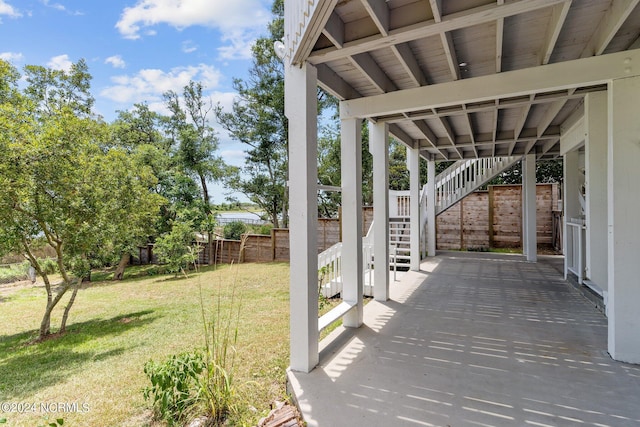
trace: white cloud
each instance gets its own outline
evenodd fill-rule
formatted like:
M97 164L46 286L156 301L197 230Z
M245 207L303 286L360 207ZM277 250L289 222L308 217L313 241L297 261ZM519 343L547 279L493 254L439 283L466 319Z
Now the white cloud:
M62 11L66 11L66 7L61 4L57 3L50 3L50 0L42 0L42 2L45 6L58 10Z
M124 75L112 77L113 85L101 91L101 95L113 101L124 104L130 104L138 102L148 102L150 107L156 103L161 103L161 96L164 92L171 90L181 93L183 88L192 80L201 82L205 88L210 90L216 88L219 84L222 74L212 66L201 64L197 66L176 67L167 72L159 69L142 69L134 76Z
M12 18L17 18L22 16L22 14L15 8L4 0L0 0L0 16L5 15L6 15ZM0 23L2 22L0 18Z
M204 0L139 0L135 6L125 8L115 26L124 38L137 39L141 37L140 33L149 34L149 28L161 24L166 24L178 29L196 25L218 29L223 35L222 40L230 44L219 49L220 55L223 59L247 58L251 56L250 47L257 36L263 31L270 18L270 14L263 0L236 0L227 2Z
M24 59L24 55L22 53L10 52L3 52L1 53L0 54L0 59L14 64L20 62Z
M226 32L222 38L222 42L229 42L230 44L217 48L221 58L229 60L234 59L249 59L252 55L251 49L254 43L256 34L234 30Z
M127 67L125 62L120 55L114 55L105 59L105 64L110 64L115 68L123 68Z
M83 15L83 12L79 11L71 11L66 8L63 4L59 3L52 3L51 0L41 0L42 3L47 7L60 11L65 12L71 15L80 16L78 15Z
M59 55L51 58L47 65L49 67L53 69L68 72L71 70L72 62L67 54L62 54L64 55Z
M194 44L192 40L187 40L182 42L182 51L185 53L190 53L195 52L198 48L198 46Z

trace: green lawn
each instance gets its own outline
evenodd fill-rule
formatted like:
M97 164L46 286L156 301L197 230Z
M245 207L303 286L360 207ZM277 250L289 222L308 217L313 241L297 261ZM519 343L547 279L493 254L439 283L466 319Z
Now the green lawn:
M208 310L212 308L218 292L227 292L234 282L242 298L242 313L239 327L237 384L240 388L243 410L232 419L234 425L255 425L260 417L266 414L272 401L285 398L285 370L288 364L289 300L289 265L284 263L245 264L194 273L187 279L170 276L139 277L119 282L95 282L79 292L70 316L67 335L37 344L28 344L36 335L45 303L44 288L30 287L0 296L0 402L69 403L77 402L87 412L44 414L39 412L26 414L0 413L0 419L6 417L8 426L36 426L63 416L66 426L152 426L148 404L143 400L141 389L148 384L142 368L149 359L162 360L169 355L204 346L200 290ZM57 328L62 312L62 307L55 312L52 326Z

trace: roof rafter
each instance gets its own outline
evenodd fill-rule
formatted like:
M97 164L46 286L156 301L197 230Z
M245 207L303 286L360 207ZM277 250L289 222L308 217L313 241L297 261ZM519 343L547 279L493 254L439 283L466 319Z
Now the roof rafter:
M396 86L393 82L380 67L369 53L360 53L362 54L355 55L350 58L352 62L363 74L380 92L385 93L398 90Z
M503 49L504 27L504 18L498 18L496 21L496 73L500 73L502 70L502 57ZM505 0L498 0L497 3L499 5L503 5Z
M640 68L635 67L630 70L626 63L629 61L640 62L640 49L539 66L532 68L501 73L410 89L401 90L346 102L346 107L340 112L347 117L374 117L463 104L478 103L502 98L605 84L612 79L623 78L640 75Z
M440 148L438 146L438 139L437 137L430 128L426 122L422 120L418 120L413 122L414 124L425 138L433 148L437 149L440 154L445 158L448 158L448 153Z
M361 0L361 2L375 24L379 31L383 36L387 36L389 31L389 27L390 17L389 9L385 0Z
M397 44L440 34L446 32L494 21L498 19L532 11L562 3L567 0L518 0L501 5L491 4L477 7L444 16L440 22L429 23L421 22L401 28L390 30L388 36L374 35L351 41L345 43L342 49L331 47L312 52L308 57L308 61L315 64L331 61L352 55L382 48Z
M337 47L342 49L344 42L344 37L345 33L344 28L344 23L334 10L322 31L322 33Z
M544 44L545 47L541 53L540 63L543 65L548 64L563 26L572 3L572 0L569 0L564 3L556 5L552 9L552 13Z
M582 58L602 54L625 21L640 1L640 0L614 0L612 3L581 55Z
M416 86L423 86L428 84L426 76L420 67L415 57L411 51L411 49L408 43L403 43L391 46L391 50Z
M354 88L328 66L325 64L320 64L316 67L317 71L318 84L325 90L335 96L340 100L360 98L362 95Z

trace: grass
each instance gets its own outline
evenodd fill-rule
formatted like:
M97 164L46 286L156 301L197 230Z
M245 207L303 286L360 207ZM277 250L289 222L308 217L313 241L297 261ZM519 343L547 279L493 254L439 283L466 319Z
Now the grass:
M27 280L27 267L23 264L9 264L11 265L1 266L0 269L0 283L8 283L19 280Z
M0 414L8 420L7 426L31 426L44 424L45 418L51 421L62 416L66 425L107 426L141 426L160 425L151 423L149 406L143 399L141 389L149 384L142 367L150 358L160 362L170 355L203 347L204 342L200 296L201 287L206 307L213 307L215 295L222 289L229 289L229 281L235 280L238 292L242 294L242 315L240 319L236 379L242 401L241 410L232 417L232 425L255 425L260 417L266 415L273 399L285 399L285 370L288 364L289 304L289 267L284 263L228 265L195 273L187 279L170 276L147 276L148 270L132 268L133 278L120 282L95 282L80 291L70 315L67 334L38 344L29 344L36 335L45 302L44 290L40 287L30 287L14 291L0 302L0 402L78 402L80 409L84 403L89 411L51 414L44 418L42 413ZM52 325L57 326L62 312L62 307L54 312Z

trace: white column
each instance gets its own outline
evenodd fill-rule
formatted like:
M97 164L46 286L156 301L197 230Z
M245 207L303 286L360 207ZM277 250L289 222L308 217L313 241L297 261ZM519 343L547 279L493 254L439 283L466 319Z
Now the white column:
M640 111L640 77L631 77L614 81L609 84L609 129L607 165L608 175L608 258L609 262L608 277L608 351L614 359L632 363L640 363L640 282L638 272L638 265L640 258L640 228L639 224L640 200L640 123L638 115Z
M289 125L289 174L290 264L290 365L292 370L306 372L311 371L318 363L318 302L317 227L317 75L315 67L305 64L302 68L285 65L285 110Z
M434 160L428 160L427 201L427 252L428 256L436 256L436 208L435 173L436 164Z
M374 298L378 301L385 301L389 299L389 186L388 159L388 125L384 123L369 123L369 150L373 157L373 173L374 237Z
M535 154L529 154L524 157L522 161L522 196L523 204L522 227L523 225L522 239L523 255L525 255L528 262L537 262L536 209L536 161Z
M585 150L586 202L586 277L605 292L607 291L607 246L603 243L607 241L608 232L607 227L607 139L608 135L607 114L607 92L594 92L585 95L585 127L586 131Z
M363 265L362 242L362 148L361 129L362 121L358 119L341 120L341 174L342 196L342 275L343 285L342 300L356 306L343 317L343 324L347 327L358 327L362 325L363 319Z
M578 193L580 179L579 175L580 155L578 151L574 150L565 153L563 157L563 187L562 191L563 207L563 254L565 255L564 266L564 276L566 281L568 274L568 268L573 252L580 248L569 248L573 243L567 224L572 218L576 218L580 216L580 207Z
M407 148L407 165L410 175L410 264L411 271L420 271L420 197L419 150Z
M580 163L580 155L578 151L574 150L566 153L563 157L563 188L562 195L564 207L564 213L565 223L572 218L578 218L581 214L578 194L580 183L579 171ZM566 223L563 232L563 236L567 236Z

